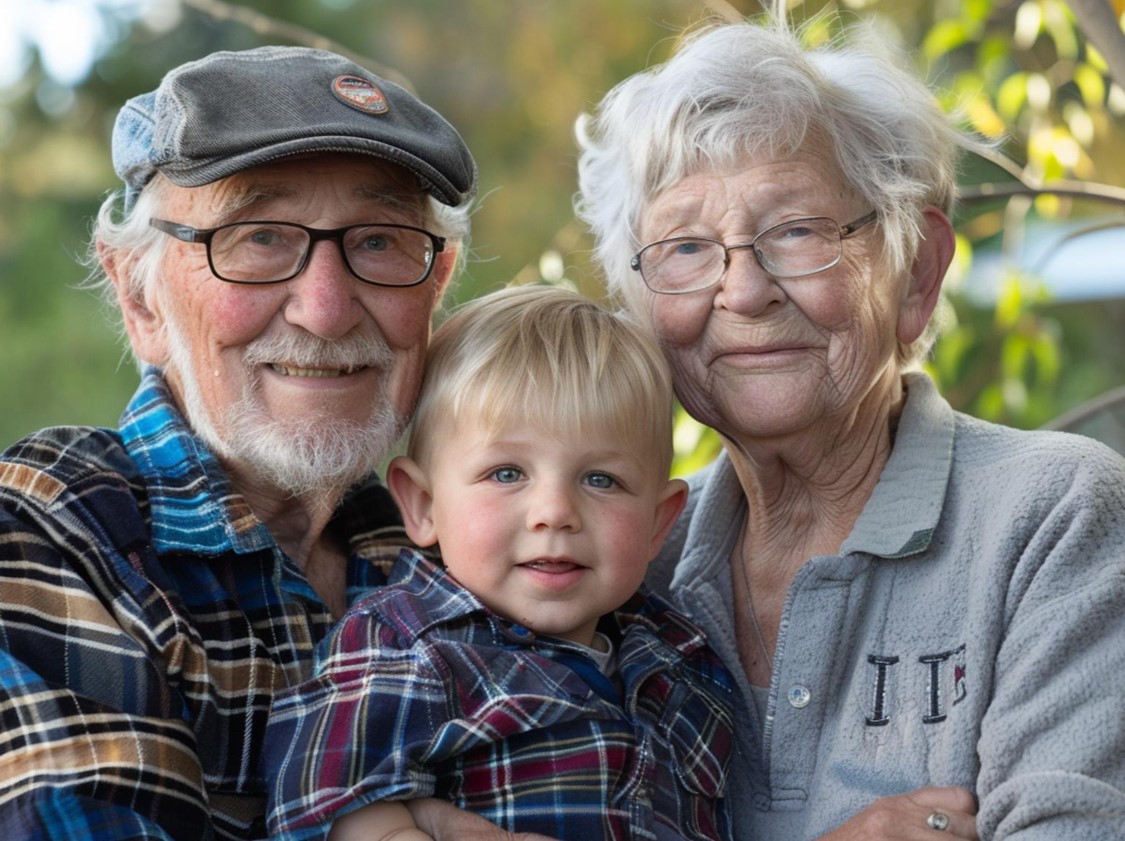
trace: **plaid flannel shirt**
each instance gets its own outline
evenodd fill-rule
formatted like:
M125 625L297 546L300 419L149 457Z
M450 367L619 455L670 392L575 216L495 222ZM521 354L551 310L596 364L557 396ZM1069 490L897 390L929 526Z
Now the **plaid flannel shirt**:
M323 838L335 818L370 802L436 796L477 813L509 831L533 831L558 839L726 838L728 830L723 796L732 742L732 680L697 628L658 597L639 594L599 626L615 642L619 681L613 682L574 644L543 636L495 615L433 562L404 549L386 587L356 603L321 649L315 678L276 697L263 762L271 775L269 817L271 838Z
M294 563L285 556L178 414L160 374L147 371L117 430L70 427L44 430L15 445L0 457L0 837L11 839L264 838L264 786L258 763L272 697L277 689L304 679L311 671L314 649L333 624L330 614ZM349 596L386 582L384 573L405 541L393 503L383 486L371 482L349 495L332 524L350 547Z

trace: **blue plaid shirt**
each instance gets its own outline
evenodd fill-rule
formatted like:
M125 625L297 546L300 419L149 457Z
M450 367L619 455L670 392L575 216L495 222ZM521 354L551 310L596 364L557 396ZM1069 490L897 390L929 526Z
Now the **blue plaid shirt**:
M280 549L179 415L160 374L147 371L117 430L69 427L44 430L11 447L0 460L0 837L10 839L265 838L265 790L258 763L274 691L309 677L315 647L333 625L332 617L296 565ZM393 502L381 484L372 482L350 493L331 525L349 551L349 598L385 582L385 571L406 541Z
M406 549L390 574L391 585L355 603L323 648L315 678L275 699L263 764L271 773L269 818L271 835L287 839L322 838L335 818L368 802L436 796L479 814L509 831L530 831L572 841L669 838L722 839L728 831L723 797L732 742L732 680L697 628L658 597L638 595L600 625L617 649L617 680L608 679L576 645L536 634L493 613L438 566Z

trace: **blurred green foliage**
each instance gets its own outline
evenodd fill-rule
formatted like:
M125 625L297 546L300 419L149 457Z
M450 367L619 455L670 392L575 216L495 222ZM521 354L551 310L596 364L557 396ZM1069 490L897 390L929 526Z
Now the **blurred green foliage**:
M137 0L140 18L125 17L126 4L103 5L109 38L87 78L70 88L49 79L33 50L24 78L0 93L0 328L6 359L0 389L9 398L0 417L0 442L53 423L113 424L136 382L136 374L97 299L78 288L90 220L105 192L117 186L109 162L108 138L114 115L124 99L154 87L167 69L214 50L296 42L351 51L379 72L396 73L461 129L478 160L482 181L470 262L452 303L515 280L564 280L596 298L603 290L588 257L589 241L572 216L576 153L572 123L621 78L668 57L681 30L709 16L760 13L755 0L466 0L460 3L339 0ZM1063 0L789 0L789 15L804 21L826 10L877 20L941 92L944 104L984 134L1003 138L1001 146L1035 184L1060 178L1125 185L1121 111L1125 96L1108 78L1104 62L1087 45ZM966 202L957 221L965 257L949 279L957 320L929 366L944 392L959 409L1019 426L1035 426L1125 378L1121 300L1065 305L1045 299L1034 276L1012 263L994 307L975 299L965 281L968 254L1004 239L1031 218L1058 219L1086 212L1072 198L1048 197ZM677 425L677 472L687 472L714 457L717 439L681 417ZM1013 179L1009 172L969 167L965 183ZM820 24L809 37L830 37L832 25Z

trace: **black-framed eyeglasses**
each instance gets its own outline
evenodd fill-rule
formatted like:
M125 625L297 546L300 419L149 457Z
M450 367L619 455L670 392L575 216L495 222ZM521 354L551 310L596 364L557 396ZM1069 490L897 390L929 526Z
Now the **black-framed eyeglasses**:
M152 218L151 226L184 242L205 244L211 272L222 281L244 284L265 284L282 282L296 277L306 267L313 243L323 240L334 240L350 273L367 284L392 287L407 287L421 284L431 275L436 253L444 250L445 240L421 228L395 224L361 224L332 229L320 229L289 222L263 221L236 222L211 228L199 229L170 221Z
M730 264L730 251L750 248L762 268L772 276L783 279L802 277L824 271L836 265L842 257L842 241L877 219L876 210L852 222L842 226L828 217L815 217L792 220L761 231L750 243L734 245L703 237L676 237L648 244L631 259L631 268L639 272L648 288L657 293L674 295L698 291L719 284Z

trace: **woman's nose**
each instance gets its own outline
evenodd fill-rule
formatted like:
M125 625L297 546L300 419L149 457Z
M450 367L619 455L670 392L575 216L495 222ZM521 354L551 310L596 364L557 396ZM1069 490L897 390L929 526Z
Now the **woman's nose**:
M715 297L715 306L748 315L757 315L786 300L785 291L777 280L762 267L752 247L729 248L728 264Z

